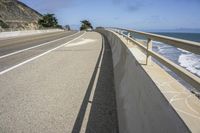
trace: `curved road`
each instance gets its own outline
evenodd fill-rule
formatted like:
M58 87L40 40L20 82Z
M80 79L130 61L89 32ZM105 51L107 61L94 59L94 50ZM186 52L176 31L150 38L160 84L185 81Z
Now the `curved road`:
M101 133L105 132L112 133L118 132L114 86L113 81L112 58L110 47L105 39L99 34L95 32L61 32L43 35L39 35L3 40L0 41L0 132L11 133L20 133L24 132L29 133L67 133L92 132Z

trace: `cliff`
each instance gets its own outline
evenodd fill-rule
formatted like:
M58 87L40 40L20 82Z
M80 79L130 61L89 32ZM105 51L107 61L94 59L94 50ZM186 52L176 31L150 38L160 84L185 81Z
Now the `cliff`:
M33 9L29 7L23 3L19 1L15 0L0 0L0 30L4 30L8 28L14 30L31 29L37 29L39 28L38 23L38 18L39 20L42 16L42 15Z

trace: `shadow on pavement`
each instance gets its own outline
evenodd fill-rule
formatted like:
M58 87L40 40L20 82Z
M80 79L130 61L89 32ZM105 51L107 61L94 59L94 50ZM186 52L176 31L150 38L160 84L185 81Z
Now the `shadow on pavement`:
M89 101L90 96L91 92L97 72L99 63L100 62L101 54L100 55L93 74L89 85L86 94L84 98L78 115L75 122L72 132L74 133L78 133L80 132L84 117L88 103L91 103L91 108L87 125L86 129L86 133L117 133L118 131L118 123L117 118L116 103L114 86L113 71L112 53L106 37L104 37L105 39L104 51L103 56L102 63L100 67L100 71L99 76L95 90L94 94L93 101ZM102 54L102 49L101 52Z

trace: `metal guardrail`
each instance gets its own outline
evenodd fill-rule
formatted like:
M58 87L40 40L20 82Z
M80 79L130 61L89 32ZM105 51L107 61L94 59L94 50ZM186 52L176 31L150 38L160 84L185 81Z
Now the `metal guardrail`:
M175 47L180 48L187 51L200 55L200 43L176 38L159 35L150 33L142 32L134 30L118 28L107 28L114 31L127 38L128 40L133 42L141 48L146 51L147 58L146 59L146 65L150 64L152 56L154 58L162 64L167 67L195 88L200 91L200 78L197 76L178 65L168 59L153 51L152 50L152 41L155 41L162 42ZM130 36L130 33L135 33L139 35L144 36L147 40L147 44L146 46L140 42L135 39L135 38ZM126 31L128 34L126 35L122 32Z

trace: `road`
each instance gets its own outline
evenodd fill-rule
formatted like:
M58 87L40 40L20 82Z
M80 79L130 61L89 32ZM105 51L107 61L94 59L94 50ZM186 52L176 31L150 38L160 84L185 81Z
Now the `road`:
M55 33L16 38L0 41L0 132L11 133L19 133L23 132L30 133L43 133L94 132L117 132L117 121L115 96L113 80L112 57L110 48L106 40L99 34L95 32L58 32L60 33Z
M13 39L3 40L0 41L0 69L1 73L5 70L13 66L30 58L40 54L48 50L66 42L81 34L82 33L68 32L63 32L59 33L55 33L51 34L39 35L24 37L17 38Z

